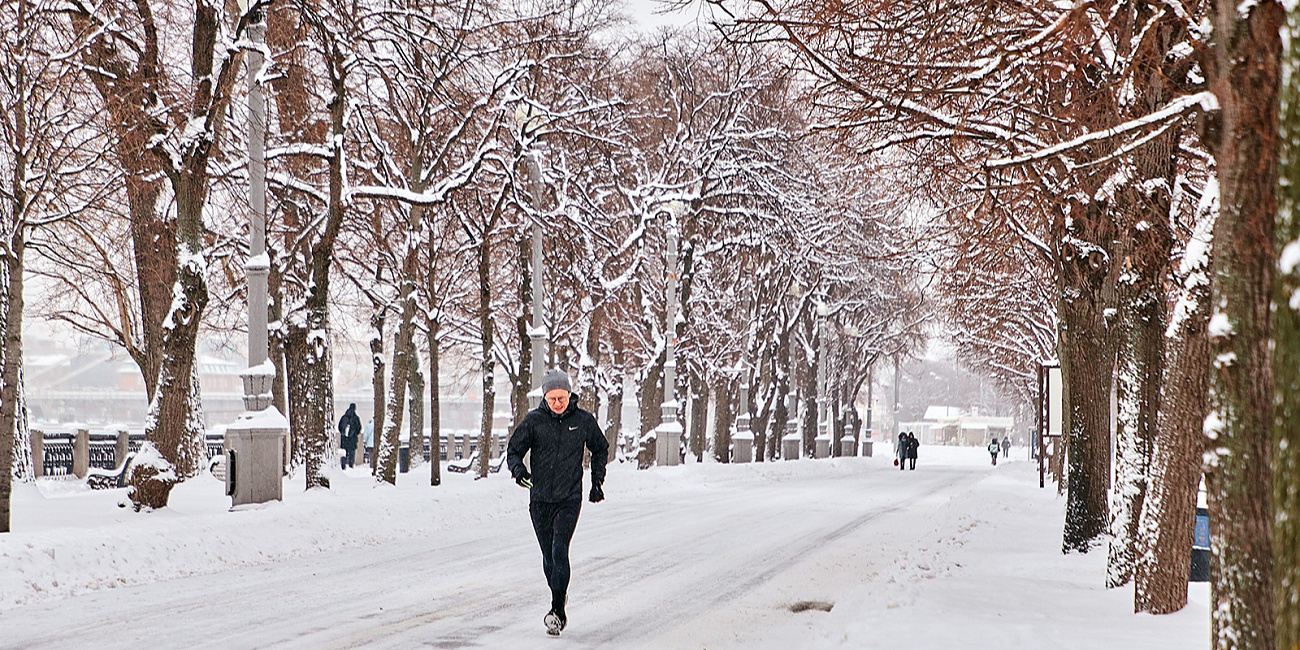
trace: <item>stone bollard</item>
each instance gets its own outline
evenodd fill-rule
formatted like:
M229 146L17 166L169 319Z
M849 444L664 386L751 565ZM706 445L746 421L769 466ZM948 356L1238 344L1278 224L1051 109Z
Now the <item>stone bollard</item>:
M125 429L119 429L115 446L115 455L114 462L117 468L121 467L129 453L129 432Z
M732 435L733 447L732 463L749 463L753 461L753 451L754 437L752 433L746 432L738 432Z
M40 478L44 476L44 434L43 430L37 429L30 430L32 451L34 478Z
M801 448L802 441L799 434L786 434L782 439L782 458L785 460L798 460L801 456Z
M469 459L471 455L471 442L472 436L467 433L462 436L462 448L461 459Z
M73 474L78 478L85 478L89 472L89 430L84 428L76 430L74 441L73 454Z
M289 431L288 421L274 407L258 412L246 412L233 424L227 428L224 445L226 449L226 494L232 498L232 507L254 503L264 503L272 500L283 501L283 476L285 461L282 456L284 446L283 439Z
M862 456L867 457L873 457L873 442L870 438L863 440L862 445Z
M798 460L801 456L802 439L798 431L798 423L794 418L792 413L790 418L786 422L782 439L782 458L786 460Z
M841 456L850 457L857 456L857 446L853 438L849 437L841 438Z
M823 433L814 439L814 457L818 459L824 459L830 456L831 441L829 436Z

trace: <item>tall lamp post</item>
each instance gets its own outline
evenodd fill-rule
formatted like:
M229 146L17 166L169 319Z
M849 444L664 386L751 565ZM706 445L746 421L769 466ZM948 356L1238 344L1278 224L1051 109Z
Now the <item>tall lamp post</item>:
M531 368L534 391L540 393L541 382L545 371L545 361L548 332L544 318L543 303L543 254L541 224L535 219L532 230L532 320L532 326L529 331L532 354ZM540 214L543 208L542 197L542 184L539 157L535 151L525 157L528 168L532 198L535 210Z
M232 497L232 506L282 499L282 477L287 456L285 445L289 422L272 404L272 388L276 373L274 365L268 360L268 281L270 262L266 249L266 195L264 154L266 125L266 107L261 76L264 59L266 25L260 3L249 7L247 0L240 0L241 9L250 16L246 34L250 42L247 75L248 90L249 202L252 213L249 230L249 257L246 264L248 321L248 369L242 373L245 412L228 428L225 441L227 494Z
M685 208L683 201L673 200L666 203L660 213L667 215L666 230L665 276L666 281L665 296L665 338L666 342L664 372L664 400L662 404L661 424L656 429L656 464L663 466L674 466L680 464L680 447L683 429L678 420L678 403L676 397L676 364L675 360L678 280L678 221Z
M736 370L740 378L739 413L736 419L734 430L731 436L734 452L731 461L737 463L748 463L753 461L753 448L754 436L751 430L751 416L749 410L750 372L747 362L743 358L737 363ZM725 456L727 450L721 450L719 454Z
M828 360L825 327L828 312L828 308L823 295L816 300L817 327L817 421L818 433L815 439L814 449L816 458L826 458L830 455L829 414L829 398L827 392L827 370Z
M543 251L540 219L535 219L532 228L531 326L528 333L531 343L532 356L531 369L533 390L528 393L530 397L541 399L540 388L545 369L546 346L548 338L548 330L544 319L543 296ZM523 157L529 178L529 188L534 209L539 216L543 210L543 185L541 173L540 153L531 148ZM519 126L521 139L531 141L529 135L530 123L533 118L531 108L521 104L516 111L516 120Z
M741 356L736 365L736 372L740 378L739 413L735 421L734 430L731 436L734 453L730 461L738 463L748 463L753 461L754 455L753 443L754 436L751 430L751 417L749 409L750 378L751 372L747 357L749 344L753 340L755 326L751 321L747 326ZM746 319L751 319L750 313L753 309L754 298L752 290L746 297L744 311ZM752 259L746 258L743 269L747 275L753 270ZM719 455L726 458L726 450L719 450Z
M785 398L788 405L787 410L787 417L781 441L782 459L787 460L797 460L801 457L803 441L799 431L799 402L796 387L796 362L793 354L787 351L788 359L788 393ZM807 293L800 281L794 280L787 291L787 296L793 299L796 306L800 304L802 297Z

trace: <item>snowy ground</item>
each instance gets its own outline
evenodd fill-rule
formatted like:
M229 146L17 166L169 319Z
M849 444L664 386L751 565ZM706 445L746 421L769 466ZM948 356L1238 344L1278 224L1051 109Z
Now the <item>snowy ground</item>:
M887 457L733 465L703 464L639 472L623 465L611 468L602 504L585 504L574 541L568 629L558 642L546 637L541 620L549 602L527 513L527 493L499 474L483 481L444 472L444 486L430 489L426 465L401 478L397 487L375 484L365 468L334 473L332 490L303 493L301 478L285 483L285 502L231 512L221 483L208 476L177 487L167 510L141 515L116 507L124 491L90 492L56 480L17 487L12 534L0 535L0 648L335 648L348 647L533 648L549 642L573 648L911 648L1095 648L1192 649L1209 647L1208 588L1193 584L1189 607L1172 616L1133 615L1131 589L1104 590L1105 552L1066 556L1059 554L1064 499L1037 487L1036 465L1015 458L992 467L981 449L922 447L917 471L899 472Z

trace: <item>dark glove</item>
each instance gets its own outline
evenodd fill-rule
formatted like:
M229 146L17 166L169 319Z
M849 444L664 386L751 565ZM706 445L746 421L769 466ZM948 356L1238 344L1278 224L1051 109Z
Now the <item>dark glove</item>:
M530 480L531 476L527 469L522 469L519 474L514 477L515 482L521 487L530 489L533 486Z
M593 485L589 494L589 502L596 503L604 500L604 494L600 485Z

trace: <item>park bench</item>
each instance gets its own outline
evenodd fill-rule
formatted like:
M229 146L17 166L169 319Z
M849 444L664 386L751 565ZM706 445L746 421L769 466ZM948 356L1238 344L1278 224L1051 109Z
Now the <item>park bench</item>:
M468 458L450 461L447 466L448 470L455 473L467 473L478 463L479 453L476 449ZM489 472L494 473L498 473L504 463L505 456L501 455L489 461Z
M127 454L121 465L111 470L107 470L99 468L90 468L85 480L90 488L95 490L125 487L128 479L130 467L136 453L132 452Z

